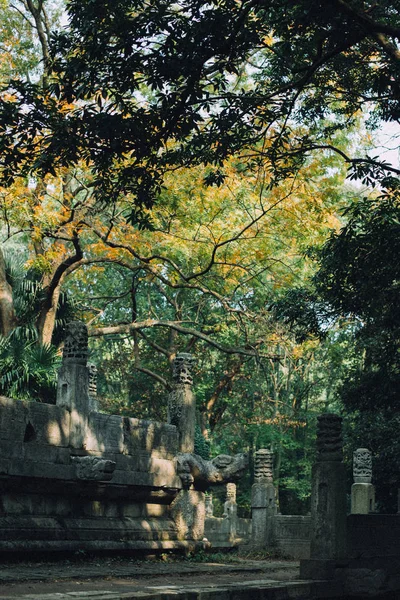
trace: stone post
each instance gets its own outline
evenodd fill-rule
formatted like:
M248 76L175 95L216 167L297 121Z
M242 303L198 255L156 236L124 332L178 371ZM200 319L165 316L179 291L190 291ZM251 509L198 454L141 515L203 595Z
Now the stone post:
M205 512L206 518L212 518L214 515L213 498L213 494L209 491L205 497Z
M179 492L176 498L172 503L170 507L172 519L175 523L177 534L177 539L184 541L201 541L204 537L204 528L206 515L205 508L205 496L204 492L199 491L192 489L184 489Z
M252 510L252 533L251 546L261 548L271 546L275 544L274 533L274 519L277 513L276 498L276 491L273 482L273 452L266 449L260 449L255 454L255 462L254 483L252 486L252 494L251 498Z
M365 448L358 448L353 454L353 472L354 482L351 489L351 514L367 514L375 510L375 489L371 482L372 478L372 456L370 451Z
M194 453L194 445L196 414L195 398L192 389L193 380L192 375L192 370L194 362L193 355L186 353L178 353L173 363L173 388L168 397L168 423L176 425L179 436L179 452L184 453Z
M192 389L193 380L192 373L194 359L192 355L187 353L178 353L173 363L173 388L168 397L168 423L175 425L178 431L179 438L178 453L193 453L195 432L196 414L195 398ZM191 540L195 541L202 540L204 536L205 510L205 492L195 490L192 485L191 488L182 490L171 505L171 514L177 529L177 536L179 540Z
M97 389L97 367L92 363L88 363L87 367L88 369L88 374L89 396L89 412L98 412Z
M226 483L226 500L224 504L224 511L223 516L226 520L227 526L227 530L226 532L230 541L232 541L236 538L237 524L237 514L236 491L236 483Z
M87 428L90 402L89 395L89 374L87 366L88 350L88 338L87 327L83 322L75 321L67 325L63 352L62 365L58 374L57 395L56 404L70 412L70 435L69 444L74 448L82 448Z
M346 557L346 481L345 470L342 459L342 418L336 415L328 413L318 416L317 439L317 458L312 471L311 516L311 531L310 560L301 560L300 569L301 577L309 579L330 579L334 577L336 561Z

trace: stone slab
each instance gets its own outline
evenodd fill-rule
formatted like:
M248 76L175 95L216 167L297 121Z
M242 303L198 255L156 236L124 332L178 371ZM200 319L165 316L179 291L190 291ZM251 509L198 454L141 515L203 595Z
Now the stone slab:
M65 447L69 445L69 437L70 417L69 412L58 406L41 403L23 401L19 401L3 397L0 397L0 440L18 444L35 442L41 444L48 444Z
M83 446L90 452L107 452L132 456L136 456L142 452L152 453L156 452L170 459L178 453L178 436L176 427L171 425L138 419L98 413L91 413L88 422L88 431Z
M22 600L51 600L55 598L59 600L70 600L74 598L78 600L84 600L88 598L92 600L231 600L319 600L326 598L338 598L341 593L341 589L337 587L322 586L311 582L287 582L283 583L270 580L254 580L249 582L216 585L190 586L186 585L170 586L150 586L145 589L122 592L111 592L107 590L94 593L86 591L48 594L30 594L19 596ZM12 600L16 597L1 596L5 600Z
M66 480L76 479L75 472L75 465L55 464L47 462L40 462L33 460L19 459L17 460L10 460L8 468L8 474L10 475L23 477L47 479Z
M336 560L322 559L304 559L300 561L300 576L302 579L323 580L333 580L335 576L335 571L337 564Z

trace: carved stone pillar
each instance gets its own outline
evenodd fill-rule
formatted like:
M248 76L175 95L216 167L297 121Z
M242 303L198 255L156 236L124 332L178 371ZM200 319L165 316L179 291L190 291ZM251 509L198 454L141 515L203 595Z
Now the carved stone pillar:
M194 444L196 413L195 398L192 389L193 380L192 373L194 362L193 356L187 353L179 353L176 357L173 363L173 388L168 397L168 423L176 425L179 436L179 452L184 453L194 453Z
M351 514L367 514L375 510L375 489L371 482L372 480L372 456L370 451L365 448L358 448L353 454L353 471L354 483L351 489Z
M92 363L88 363L87 367L88 369L88 374L89 396L89 412L98 412L97 389L97 369L96 365Z
M77 448L82 448L87 427L90 401L89 396L89 375L87 366L88 350L88 334L86 325L82 322L76 321L67 325L63 352L62 365L58 374L57 397L56 404L70 411L70 446Z
M230 541L234 541L236 537L237 525L237 514L236 491L236 483L226 483L226 500L224 504L224 511L223 516L226 520L226 533Z
M178 353L173 362L173 388L168 397L168 423L175 425L178 431L179 439L178 452L183 453L194 453L194 443L196 414L195 399L192 389L193 380L192 371L194 363L193 355L186 353ZM182 490L171 505L171 514L176 524L178 540L202 540L204 536L205 508L205 493L191 488Z
M311 533L310 560L301 560L301 577L314 579L333 578L336 561L346 557L346 479L345 470L342 459L342 418L337 415L327 413L318 417L317 438L317 458L312 471L311 518Z
M206 518L210 518L214 516L213 495L210 491L205 496L205 512Z
M273 482L273 452L266 449L260 449L255 454L255 460L254 483L252 487L252 546L261 548L275 545L274 526L274 519L277 513L276 498L276 491Z

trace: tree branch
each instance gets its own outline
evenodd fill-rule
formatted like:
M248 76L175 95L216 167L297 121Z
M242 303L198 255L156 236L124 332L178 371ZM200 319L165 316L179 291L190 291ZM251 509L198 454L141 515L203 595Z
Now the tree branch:
M199 339L216 348L225 354L236 355L241 355L251 357L260 355L257 351L244 348L234 348L223 346L208 336L197 330L184 327L175 321L164 321L152 319L148 319L143 321L128 324L124 324L94 328L89 328L88 332L90 337L100 337L105 335L128 334L136 330L144 329L154 327L161 327L168 328L183 334L192 336ZM262 355L278 362L281 358L277 355Z

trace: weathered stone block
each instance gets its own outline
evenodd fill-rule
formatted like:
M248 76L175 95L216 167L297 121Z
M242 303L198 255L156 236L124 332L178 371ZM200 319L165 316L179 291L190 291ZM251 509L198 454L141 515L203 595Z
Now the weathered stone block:
M276 506L276 491L274 485L271 483L256 483L252 485L251 502L252 509L261 508L269 508L274 509Z
M275 545L274 520L277 512L276 501L276 491L273 483L261 479L260 482L254 483L252 487L252 535L251 542L254 547L262 548Z
M22 442L24 438L25 430L27 423L27 402L16 401L2 396L0 396L0 440L10 440L14 443Z
M344 570L344 588L346 593L354 596L355 595L364 597L373 596L384 590L385 586L386 576L385 572L381 569L354 568Z
M24 443L13 443L12 440L4 439L0 439L0 457L4 459L22 459L24 455Z
M0 475L4 475L8 474L9 471L10 461L11 460L7 459L0 458Z
M320 580L331 580L335 578L336 561L328 559L305 559L300 561L300 575L301 579Z
M116 466L115 462L95 456L87 456L79 457L73 456L72 460L76 467L76 475L78 479L83 480L106 481L110 481Z
M178 495L171 505L171 516L176 526L178 540L202 540L204 536L205 510L205 506L204 493L193 490L182 490Z
M48 445L41 445L34 443L24 444L22 448L22 458L26 460L33 461L40 463L48 463L69 465L71 461L70 452L69 448L65 448Z
M375 490L374 486L370 483L353 483L351 490L351 514L367 514L374 511L375 507Z
M115 415L108 415L97 413L90 413L88 420L86 435L84 441L84 448L90 452L123 453L123 418Z
M31 402L27 404L27 418L33 429L32 434L34 438L32 441L41 444L47 444L55 446L67 447L69 445L70 413L66 410L58 406L39 403Z
M116 469L113 476L112 482L116 485L126 485L164 488L162 487L182 489L182 485L180 480L175 474L169 473L161 473L157 474L141 472L127 472L124 470L118 470Z
M345 486L346 478L344 464L338 461L323 461L315 464L313 468L312 482L311 513L312 530L311 539L311 558L330 559L339 559L346 556L346 493Z
M364 557L368 562L368 567L371 567L371 562L377 557L390 557L390 562L394 563L400 556L400 547L399 543L400 535L400 517L397 515L385 515L371 514L367 515L357 514L352 514L347 517L348 547L348 554L350 558Z
M146 504L144 508L144 513L145 513L147 517L157 518L158 517L166 517L168 513L169 507L165 505L155 504Z
M142 504L124 502L121 506L121 516L126 517L130 517L137 518L142 517L144 512L145 508Z
M62 480L70 480L75 479L75 467L72 465L64 465L48 463L41 463L29 460L14 460L9 462L8 473L11 475L34 478L40 478Z
M37 443L64 447L68 446L69 438L70 416L68 412L56 406L32 402L23 402L0 397L0 451L4 451L4 443L8 440L12 442L12 445Z
M134 455L141 451L145 451L153 454L158 452L166 458L175 456L178 451L178 434L175 426L161 423L125 417L123 420L123 452L128 455Z

